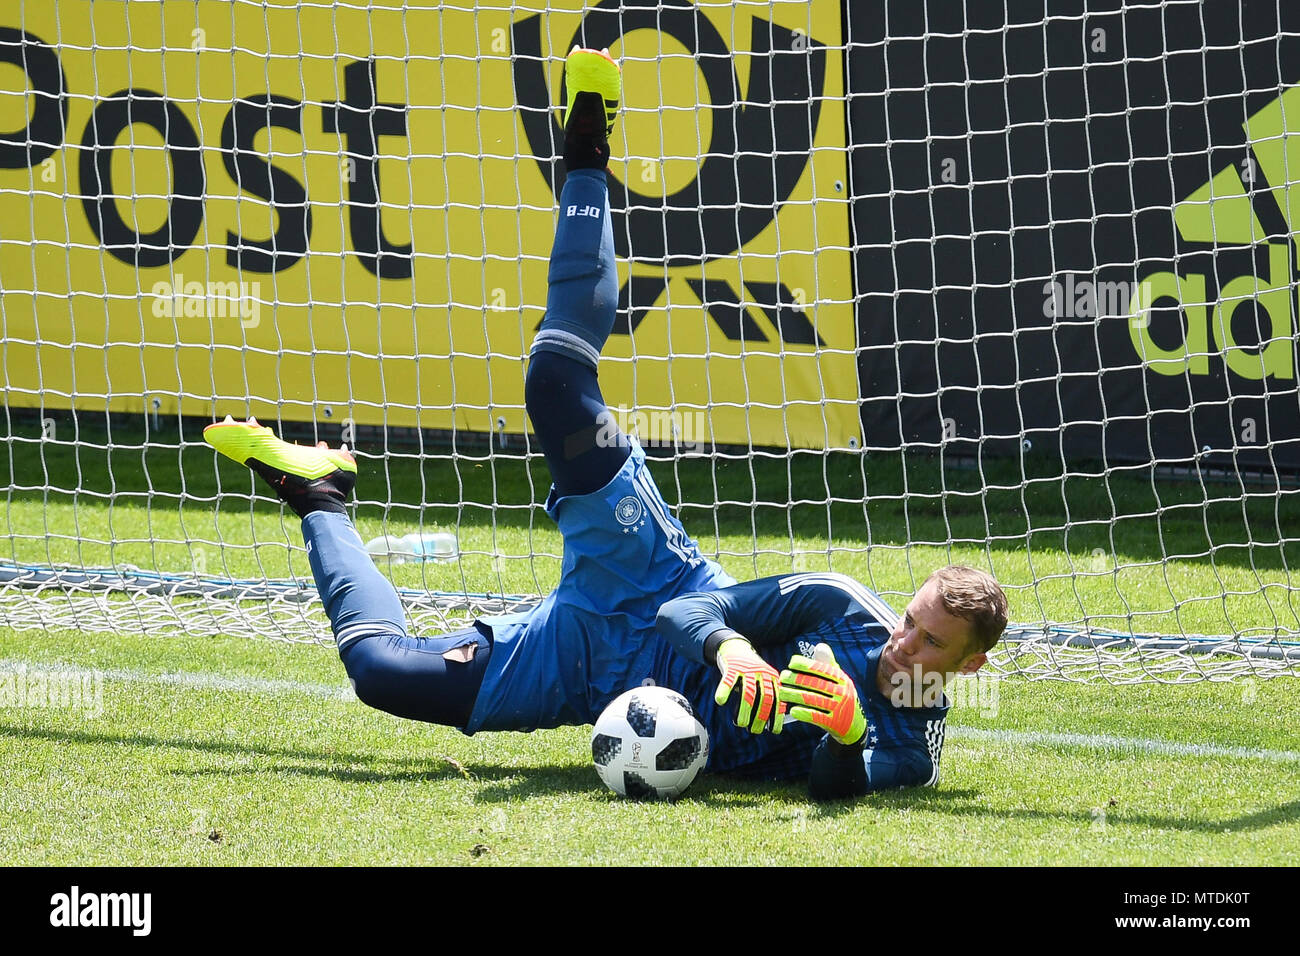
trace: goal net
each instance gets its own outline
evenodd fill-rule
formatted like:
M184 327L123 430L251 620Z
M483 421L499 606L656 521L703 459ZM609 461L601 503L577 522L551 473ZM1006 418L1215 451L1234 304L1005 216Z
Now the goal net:
M564 53L575 44L609 48L624 70L625 101L612 144L610 191L619 269L620 317L601 364L602 387L620 424L646 445L656 480L692 535L736 577L828 569L855 576L900 609L934 567L956 562L990 569L1008 590L1014 626L993 659L1002 674L1114 681L1225 679L1300 670L1300 601L1291 564L1300 558L1300 400L1296 385L1296 269L1300 200L1300 32L1284 10L1171 0L1137 9L1079 0L1020 5L932 2L502 2L191 0L109 5L57 0L0 11L0 368L3 372L5 524L0 531L0 625L16 629L255 635L291 640L330 640L295 522L245 470L219 460L200 438L206 421L251 414L292 440L349 442L361 465L354 517L363 539L450 533L457 547L438 561L378 556L423 633L528 604L557 583L562 543L542 508L549 482L523 410L523 361L541 318L562 166L557 109Z

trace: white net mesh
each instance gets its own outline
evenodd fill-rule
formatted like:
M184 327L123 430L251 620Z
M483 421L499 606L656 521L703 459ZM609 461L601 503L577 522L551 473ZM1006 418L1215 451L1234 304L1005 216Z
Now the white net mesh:
M193 2L88 5L64 0L0 12L0 312L7 444L0 617L4 627L330 639L296 530L245 471L217 462L199 432L214 416L253 414L291 438L350 442L362 463L355 518L363 537L437 531L458 536L457 560L387 566L418 631L436 632L537 597L557 582L561 542L542 509L548 479L525 430L522 359L541 319L556 197L556 114L563 53L575 42L609 47L624 69L625 97L610 164L622 303L600 375L621 423L659 457L653 473L689 531L737 577L828 568L855 576L900 607L932 568L953 561L991 569L1008 590L1016 627L993 661L1005 673L1077 679L1182 681L1297 672L1300 626L1292 564L1298 557L1293 206L1300 213L1297 90L1289 14L1171 0L1139 11L1050 2L1012 11L952 3L623 3Z

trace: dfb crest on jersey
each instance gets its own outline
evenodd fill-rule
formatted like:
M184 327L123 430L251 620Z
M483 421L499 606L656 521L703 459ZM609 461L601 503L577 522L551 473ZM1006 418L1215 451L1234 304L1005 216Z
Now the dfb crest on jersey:
M619 523L629 527L635 525L640 521L643 511L643 506L640 500L634 495L628 495L619 500L614 509L615 516Z

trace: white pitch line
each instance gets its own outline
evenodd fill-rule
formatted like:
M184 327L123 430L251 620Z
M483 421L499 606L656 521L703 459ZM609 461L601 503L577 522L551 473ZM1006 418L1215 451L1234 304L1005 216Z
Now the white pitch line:
M67 675L79 678L99 676L102 680L175 686L187 689L227 691L272 695L291 694L302 694L334 700L356 701L355 694L349 685L333 685L289 680L246 677L231 677L204 672L185 672L154 673L130 669L94 669L59 663L43 663L14 659L0 659L0 675L14 673Z
M1199 743L1188 743L1148 738L1035 731L1023 731L962 727L947 727L948 738L1026 746L1049 746L1172 756L1217 757L1300 764L1300 752ZM229 691L270 695L301 694L339 701L356 701L355 694L349 686L276 679L225 676L204 672L153 673L130 669L92 669L57 663L47 664L15 659L0 659L0 675L19 672L68 674L79 677L99 674L103 680L173 686L187 689Z
M948 736L952 738L1027 746L1045 746L1070 747L1108 751L1147 753L1166 756L1221 757L1289 763L1300 763L1300 752L1220 745L1207 743L1186 743L1158 739L1034 731L1022 731L958 727L949 727Z

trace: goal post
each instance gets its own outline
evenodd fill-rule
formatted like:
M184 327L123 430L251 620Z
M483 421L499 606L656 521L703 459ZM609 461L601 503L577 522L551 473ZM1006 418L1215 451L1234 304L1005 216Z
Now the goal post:
M182 0L90 5L63 0L0 12L0 350L4 397L6 525L0 531L0 626L329 640L297 531L245 470L218 461L199 437L204 421L253 414L295 440L348 441L362 466L354 515L363 537L440 530L459 538L453 561L384 564L421 631L444 630L480 613L521 607L557 582L561 541L543 511L547 477L523 410L523 361L545 308L547 262L562 176L557 109L564 53L575 43L608 47L624 68L625 96L609 172L621 305L600 375L617 420L648 447L656 479L692 534L738 578L795 570L843 570L902 606L932 568L953 561L990 569L1008 589L1015 625L993 661L1002 673L1084 680L1175 681L1298 672L1299 662L1300 395L1296 387L1296 228L1300 204L1300 25L1289 12L1174 0L1139 9L1052 0L1029 16L962 2L496 2Z

